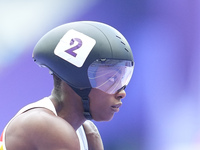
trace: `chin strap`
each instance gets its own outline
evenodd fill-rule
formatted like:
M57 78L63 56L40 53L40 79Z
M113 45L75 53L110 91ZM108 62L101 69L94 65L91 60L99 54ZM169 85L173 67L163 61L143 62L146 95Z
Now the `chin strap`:
M92 116L90 112L90 101L89 97L85 97L87 98L82 98L83 108L84 108L84 112L83 112L86 119L88 120L92 120Z
M83 113L86 119L88 120L92 120L92 116L90 112L90 101L89 96L88 96L91 90L91 88L81 89L83 90L75 88L71 86L70 86L82 99L82 100L84 111Z

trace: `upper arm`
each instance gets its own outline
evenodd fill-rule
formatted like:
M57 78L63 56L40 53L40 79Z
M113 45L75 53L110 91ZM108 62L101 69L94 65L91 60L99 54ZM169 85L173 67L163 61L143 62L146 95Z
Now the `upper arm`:
M80 150L79 141L75 131L70 124L65 121L62 119L54 115L48 113L44 111L34 111L27 112L21 115L12 121L10 125L6 134L6 143L9 150L19 149L23 150L27 149L32 150L32 149L43 150ZM14 131L18 129L16 132ZM22 144L17 144L20 143Z
M85 121L83 125L87 139L88 143L89 150L102 150L104 149L103 144L101 137L97 128L94 124L94 123L88 120L86 121Z

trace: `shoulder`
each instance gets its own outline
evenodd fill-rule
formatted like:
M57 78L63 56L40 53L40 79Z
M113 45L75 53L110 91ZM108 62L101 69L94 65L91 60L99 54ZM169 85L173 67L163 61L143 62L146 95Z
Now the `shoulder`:
M83 126L86 132L87 130L88 134L89 132L92 133L99 133L99 132L96 126L92 121L88 120L86 120L83 124Z
M103 147L103 143L99 132L96 126L92 121L86 120L83 124L83 125L85 132L88 142L89 149L96 150L101 150L105 149Z
M61 118L56 116L49 110L42 108L37 108L28 111L20 115L13 120L8 127L6 132L6 138L8 145L13 142L17 144L21 142L24 143L24 149L30 149L33 147L37 149L49 150L58 149L56 150L63 149L70 149L74 150L79 149L79 141L75 131L70 124ZM17 140L21 140L22 141L14 142ZM19 149L21 148L16 148Z

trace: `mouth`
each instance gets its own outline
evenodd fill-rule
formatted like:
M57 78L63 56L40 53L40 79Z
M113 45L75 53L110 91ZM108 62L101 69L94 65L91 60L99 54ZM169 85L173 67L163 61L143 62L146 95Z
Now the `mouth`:
M117 104L112 106L111 105L112 111L117 112L119 112L119 108L121 107L122 103Z

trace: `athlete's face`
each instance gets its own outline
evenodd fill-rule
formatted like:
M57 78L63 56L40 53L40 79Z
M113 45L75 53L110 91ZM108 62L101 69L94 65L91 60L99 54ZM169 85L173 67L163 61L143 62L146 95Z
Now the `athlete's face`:
M93 88L90 93L89 95L90 101L90 108L92 116L95 121L108 121L112 119L115 113L119 111L119 108L122 104L121 99L123 99L126 95L125 91L123 90L117 93L113 94L108 94L98 89Z

